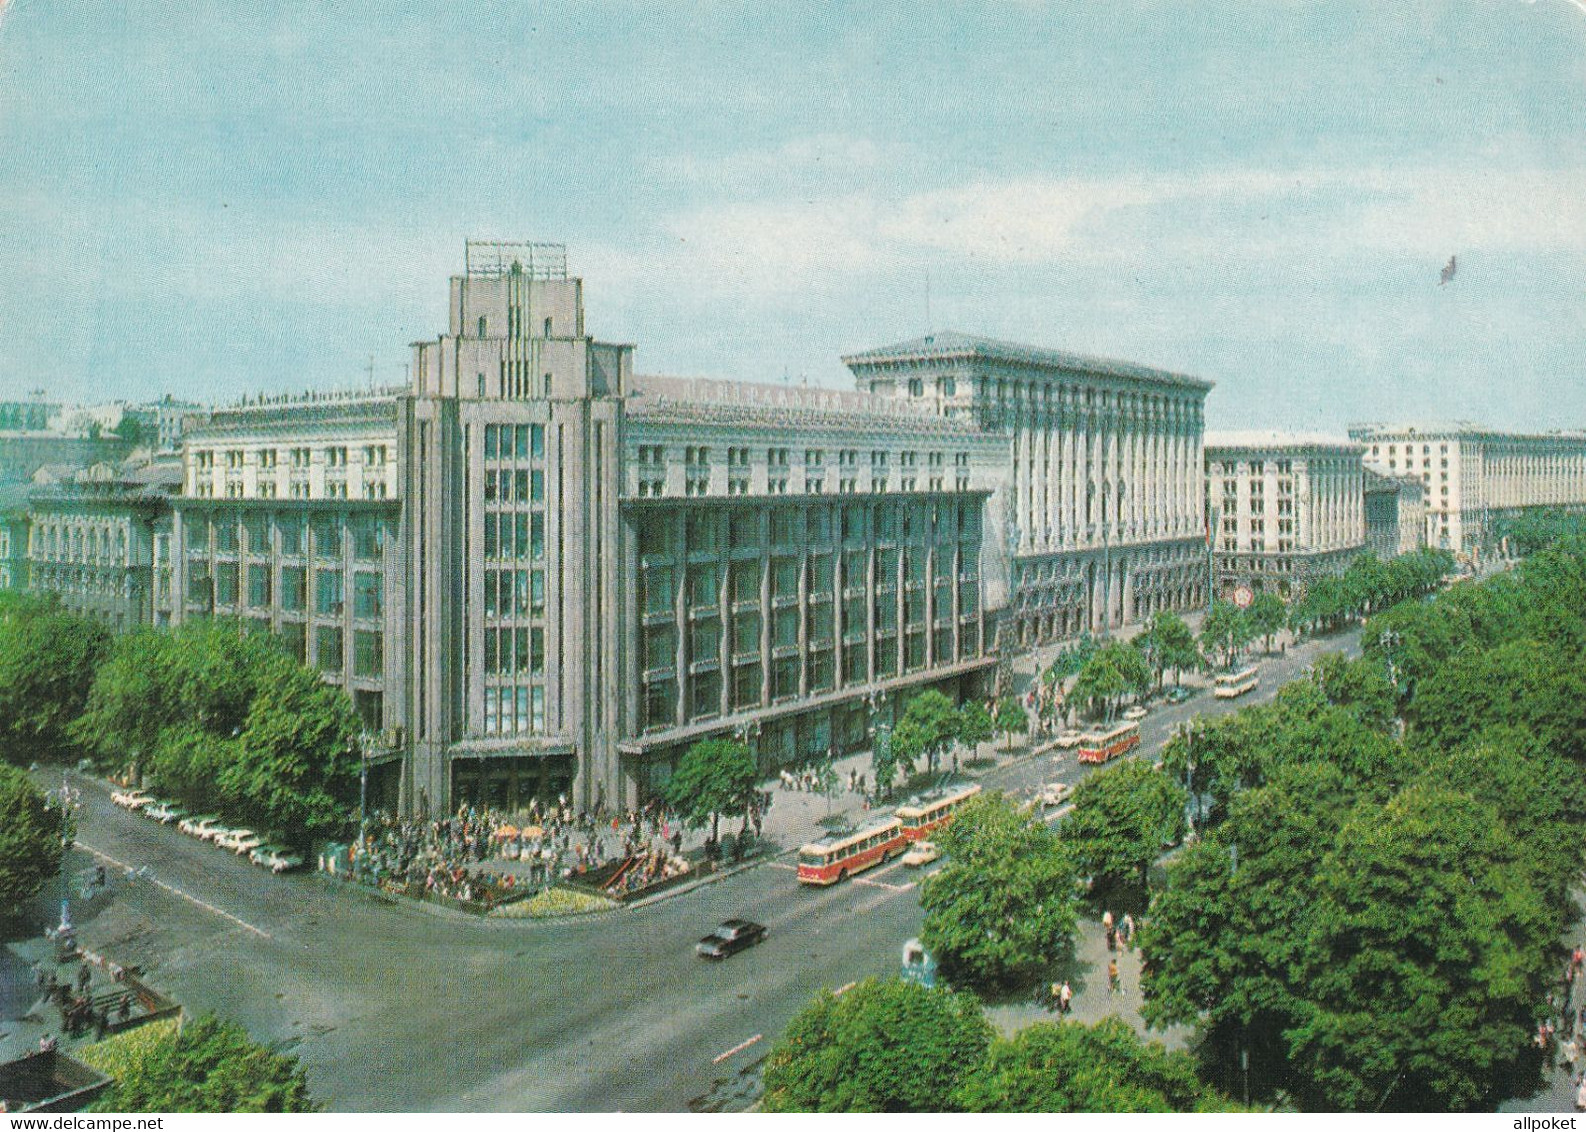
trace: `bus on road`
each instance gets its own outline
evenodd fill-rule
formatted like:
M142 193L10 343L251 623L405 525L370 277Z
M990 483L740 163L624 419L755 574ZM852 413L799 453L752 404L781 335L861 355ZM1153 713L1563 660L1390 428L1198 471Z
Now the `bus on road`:
M1104 763L1123 754L1139 745L1141 740L1138 722L1130 721L1115 725L1108 730L1086 733L1079 746L1077 758L1080 763Z
M932 831L948 823L962 805L981 791L981 785L972 784L944 788L916 798L912 798L896 809L895 813L902 823L903 833L910 842L922 840Z
M903 851L908 845L900 819L894 815L854 830L834 832L801 847L798 854L797 877L801 884L830 885L887 860Z
M1216 676L1213 694L1218 699L1229 699L1236 698L1257 688L1259 684L1259 676L1256 668L1251 666L1234 673Z

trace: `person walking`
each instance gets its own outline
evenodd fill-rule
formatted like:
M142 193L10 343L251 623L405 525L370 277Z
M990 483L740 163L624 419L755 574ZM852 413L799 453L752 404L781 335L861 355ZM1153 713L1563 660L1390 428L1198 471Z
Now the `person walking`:
M1131 914L1127 913L1123 916L1120 935L1126 948L1132 952L1133 948L1135 929L1135 923Z
M1119 969L1116 960L1112 958L1108 964L1109 993L1116 994L1121 992L1121 978Z
M1072 987L1065 979L1058 990L1058 1001L1060 1014L1065 1016L1070 1012L1073 993Z

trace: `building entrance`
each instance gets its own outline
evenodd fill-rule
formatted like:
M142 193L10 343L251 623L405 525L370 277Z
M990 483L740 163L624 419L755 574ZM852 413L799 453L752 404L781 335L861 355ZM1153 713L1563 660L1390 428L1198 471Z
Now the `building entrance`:
M454 806L470 805L510 813L527 809L533 799L538 798L542 806L555 804L561 796L571 797L575 769L573 755L559 755L546 757L491 758L478 759L458 758L452 762L452 795Z

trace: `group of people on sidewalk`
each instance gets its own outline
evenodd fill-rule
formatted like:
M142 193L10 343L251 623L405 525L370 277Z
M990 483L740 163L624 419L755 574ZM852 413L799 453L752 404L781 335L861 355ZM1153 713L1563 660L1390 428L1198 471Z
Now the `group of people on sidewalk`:
M1578 1071L1576 1065L1586 1041L1586 1001L1577 1007L1574 1002L1574 991L1586 961L1586 948L1577 945L1564 965L1559 982L1559 989L1548 996L1546 1015L1538 1025L1534 1041L1538 1049L1548 1056L1557 1048L1560 1067L1564 1069L1575 1090L1574 1104L1578 1111L1586 1112L1586 1068Z

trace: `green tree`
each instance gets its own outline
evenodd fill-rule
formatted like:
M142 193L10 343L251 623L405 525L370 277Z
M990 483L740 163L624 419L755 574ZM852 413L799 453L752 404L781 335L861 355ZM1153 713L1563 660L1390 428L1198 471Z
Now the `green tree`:
M1014 734L1025 735L1029 730L1029 720L1022 704L1017 696L1010 695L1002 697L996 704L993 725L996 730L1002 732L1006 737L1008 749L1012 748Z
M0 918L38 894L45 883L59 872L65 841L71 836L71 824L65 811L53 804L37 787L25 771L0 763Z
M1199 641L1202 650L1209 658L1221 654L1224 667L1231 668L1239 651L1251 638L1251 629L1245 614L1230 602L1214 599L1202 622Z
M895 749L895 740L892 727L879 723L874 731L871 760L873 779L878 796L886 796L891 790L898 771L898 761Z
M693 744L685 754L665 789L666 800L685 823L697 828L709 821L712 841L719 840L719 821L722 816L743 813L758 780L757 770L753 756L746 745L732 740L718 738L702 740Z
M95 622L58 611L39 602L12 602L0 622L0 744L9 760L24 765L33 760L66 758L74 750L69 727L82 712L97 668L108 652L109 634Z
M1270 654L1274 636L1286 626L1288 618L1288 608L1277 594L1267 591L1256 595L1245 613L1252 635L1264 639L1264 651Z
M960 721L957 738L971 753L975 752L980 744L992 740L994 733L994 723L991 715L982 704L975 700L970 700L963 705L959 712Z
M963 1081L954 1097L957 1106L968 1112L1043 1113L1113 1113L1238 1111L1231 1101L1204 1086L1197 1076L1193 1058L1184 1052L1169 1052L1161 1043L1144 1041L1121 1019L1113 1015L1092 1026L1072 1021L1038 1024L993 1042L984 1066Z
M973 996L892 979L883 981L871 978L858 983L839 998L824 990L794 1018L766 1061L764 1107L767 1112L934 1112L951 1110L954 1089L980 1066L993 1033Z
M1001 793L987 793L966 802L951 825L936 836L948 862L923 883L920 901L926 913L920 939L938 958L949 977L974 985L1003 984L1062 957L1071 948L1076 923L1074 867L1062 845L1045 825L1021 812Z
M960 717L951 700L939 691L932 689L921 693L910 700L901 719L893 733L892 744L894 755L899 765L912 775L921 757L926 760L928 770L934 773L938 757L952 746L959 734Z
M1153 675L1149 662L1139 649L1113 640L1104 645L1092 655L1076 678L1071 697L1087 704L1100 703L1106 718L1110 721L1119 699L1130 692L1139 697L1149 691Z
M1062 825L1060 835L1080 873L1094 876L1094 890L1099 893L1123 893L1142 903L1148 867L1183 835L1187 794L1174 780L1142 760L1130 759L1082 779L1073 796L1073 811Z
M1153 652L1153 660L1159 674L1172 670L1176 686L1183 670L1196 668L1202 660L1193 632L1179 615L1169 610L1161 610L1153 615L1150 630Z
M308 1093L306 1076L296 1058L275 1053L254 1042L239 1025L209 1015L188 1023L166 1040L152 1045L141 1057L119 1066L115 1087L94 1106L100 1112L261 1113L303 1113L317 1110Z
M113 431L118 438L130 447L135 448L147 442L146 430L143 421L131 414L125 414Z

